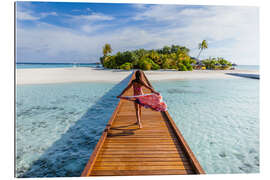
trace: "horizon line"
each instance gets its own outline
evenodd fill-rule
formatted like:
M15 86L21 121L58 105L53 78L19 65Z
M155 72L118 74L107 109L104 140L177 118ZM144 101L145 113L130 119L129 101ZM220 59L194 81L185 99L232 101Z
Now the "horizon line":
M14 62L17 64L28 64L26 63L31 64L72 64L76 63L87 64L94 64L99 63L100 65L100 62ZM248 65L261 66L258 64L237 64L236 62L236 65Z

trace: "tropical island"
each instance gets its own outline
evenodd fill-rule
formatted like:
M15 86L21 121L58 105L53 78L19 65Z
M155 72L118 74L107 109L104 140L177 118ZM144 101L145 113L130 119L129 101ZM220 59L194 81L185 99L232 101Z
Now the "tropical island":
M154 49L150 50L140 49L131 51L119 52L113 55L109 55L112 51L111 45L106 43L103 49L103 55L100 59L100 63L106 68L113 69L122 69L127 70L134 69L151 70L168 69L172 69L180 71L191 71L194 69L198 69L205 70L203 69L218 70L222 70L233 69L231 62L221 57L213 58L209 57L208 59L200 60L198 59L202 51L208 47L207 41L203 39L202 43L199 43L199 53L197 58L191 57L189 54L189 49L184 46L177 45L165 46L160 49Z

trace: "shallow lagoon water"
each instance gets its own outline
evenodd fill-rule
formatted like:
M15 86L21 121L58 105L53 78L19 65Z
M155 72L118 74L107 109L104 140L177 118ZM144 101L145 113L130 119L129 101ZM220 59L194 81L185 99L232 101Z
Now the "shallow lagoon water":
M168 105L168 110L197 158L202 166L206 173L259 173L259 93L259 80L241 78L239 79L200 80L184 81L172 81L153 83L153 86L162 94L164 99Z
M114 96L119 94L126 85L127 79L116 85L112 83L80 83L37 85L17 85L16 99L16 177L42 177L79 176L88 160L100 136L118 101ZM168 110L191 148L204 169L208 173L259 173L259 80L240 78L239 79L205 80L153 82L153 86L162 93L164 99L168 106Z
M16 177L61 177L65 176L72 177L80 175L102 133L107 122L119 101L116 97L127 84L129 77L128 77L118 84L108 83L80 83L58 84L36 85L19 85L16 89Z

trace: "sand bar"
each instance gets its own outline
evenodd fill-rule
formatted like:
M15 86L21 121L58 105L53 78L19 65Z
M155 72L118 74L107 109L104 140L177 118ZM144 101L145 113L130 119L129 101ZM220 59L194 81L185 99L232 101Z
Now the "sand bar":
M102 69L86 67L77 67L75 68L47 68L25 69L16 69L16 85L31 84L42 84L61 83L84 82L118 82L122 80L129 75L133 71ZM144 71L150 81L169 80L182 80L205 79L235 78L254 77L259 79L259 71L253 70L200 70L188 71L184 72L182 71L166 70L160 70L156 71Z

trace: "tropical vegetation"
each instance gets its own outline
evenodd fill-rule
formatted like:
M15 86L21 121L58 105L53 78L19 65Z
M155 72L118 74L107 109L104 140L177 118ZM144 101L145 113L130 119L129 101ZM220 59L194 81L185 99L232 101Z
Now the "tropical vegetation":
M176 45L166 46L160 49L154 49L150 50L140 49L131 51L119 52L113 55L109 55L112 51L110 44L106 44L103 48L103 56L99 59L104 68L131 70L130 69L154 70L163 69L173 69L181 71L190 71L194 69L202 68L211 69L227 69L233 65L228 61L223 58L210 58L200 61L194 58L189 55L189 49L183 46ZM199 44L200 52L208 47L206 40Z
M200 50L198 55L197 58L198 59L202 51L203 50L208 48L208 44L206 40L203 40L202 43L199 43L199 50Z
M155 50L150 50L140 49L132 51L118 52L114 55L110 55L107 53L103 53L103 57L100 58L100 61L103 66L107 68L118 69L123 69L127 70L132 69L152 70L165 69L174 69L183 71L192 70L192 63L194 64L196 63L195 59L189 56L189 49L183 46L175 45L170 46L164 46L163 48ZM103 51L104 52L106 46L104 46Z
M110 44L105 44L103 48L103 58L104 56L103 60L101 57L100 59L102 65L103 63L103 62L107 56L108 54L112 52L112 49Z
M202 63L206 68L207 69L211 69L218 70L216 69L223 70L230 68L232 66L231 62L230 62L227 60L221 57L217 57L219 58L210 58L203 60L202 59Z

